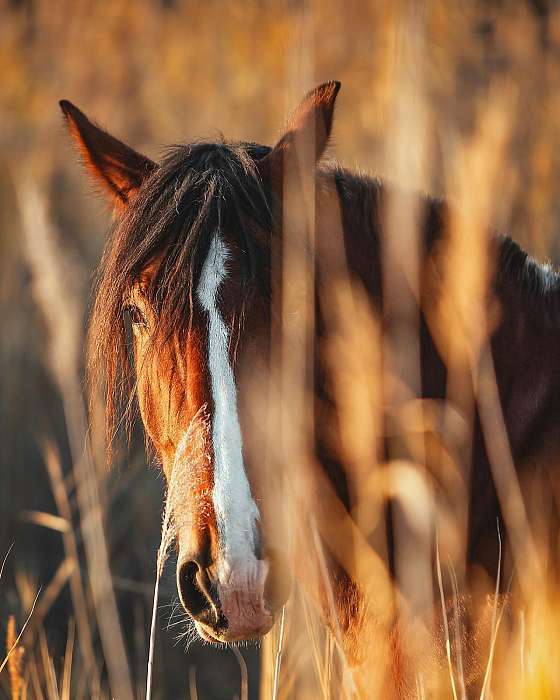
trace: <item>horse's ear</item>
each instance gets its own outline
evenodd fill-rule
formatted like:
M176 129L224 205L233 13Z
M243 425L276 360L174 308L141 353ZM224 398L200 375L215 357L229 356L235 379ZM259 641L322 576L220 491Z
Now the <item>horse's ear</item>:
M330 81L319 86L309 92L303 99L289 120L287 130L269 154L257 164L263 178L280 168L285 170L290 160L297 156L298 150L306 150L313 147L315 163L320 159L328 143L332 126L335 101L341 85L339 81Z
M126 206L132 193L139 188L142 182L156 166L153 161L129 147L94 124L74 104L63 99L59 104L71 135L77 145L87 170L108 194L112 202L120 207Z

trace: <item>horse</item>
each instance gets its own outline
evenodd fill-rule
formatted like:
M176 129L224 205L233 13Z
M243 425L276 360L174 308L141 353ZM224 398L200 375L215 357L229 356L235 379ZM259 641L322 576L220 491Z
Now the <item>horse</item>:
M260 505L275 500L259 472L265 456L247 448L253 432L264 429L246 407L250 378L257 374L262 385L273 370L279 302L285 288L280 269L298 235L315 246L311 293L315 321L312 332L313 452L324 499L322 521L328 532L330 504L353 526L352 470L335 446L337 403L324 350L331 310L321 293L332 283L320 260L333 255L332 242L337 235L342 240L333 257L343 256L345 273L380 319L386 305L386 271L382 263L386 218L393 187L323 159L331 134L339 82L331 81L309 92L293 113L281 138L273 147L244 142L202 141L171 147L158 163L142 155L98 126L68 100L59 104L89 175L104 192L115 211L115 221L101 261L89 331L88 367L92 378L104 377L108 440L135 395L148 440L170 485L176 479L179 496L177 583L180 600L202 639L216 644L259 638L268 633L291 592L291 570L281 536L274 536ZM487 248L494 272L489 286L499 308L488 338L504 426L516 475L540 468L553 480L555 462L560 453L560 366L554 354L560 342L560 276L548 266L539 265L510 238L489 234ZM502 522L504 513L489 454L489 438L476 400L465 466L468 504L468 560L496 572L496 521ZM321 586L324 618L345 638L358 639L367 607L362 590L343 561L346 529L336 533L331 526L332 540L322 531L330 586ZM419 194L416 219L419 232L421 280L436 278L443 244L449 239L450 206L442 200ZM427 401L445 401L449 372L425 307L418 311L420 398ZM397 567L392 551L394 505L388 501L385 518L390 573ZM284 204L291 198L303 216L290 216ZM384 437L380 453L389 455L391 438ZM310 238L302 229L313 228Z

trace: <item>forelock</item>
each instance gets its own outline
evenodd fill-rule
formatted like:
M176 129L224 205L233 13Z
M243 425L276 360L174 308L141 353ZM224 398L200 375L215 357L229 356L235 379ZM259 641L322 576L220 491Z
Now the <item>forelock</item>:
M108 423L114 423L116 406L133 388L126 344L126 327L122 317L122 305L128 291L152 261L158 260L157 270L146 292L148 299L154 306L162 334L168 337L183 330L192 310L193 293L213 235L225 225L238 237L239 251L247 260L246 271L250 279L255 269L256 242L248 224L267 230L271 229L270 197L259 177L256 162L271 150L256 144L222 142L218 143L199 143L169 147L158 166L142 185L111 233L98 273L97 290L90 326L88 361L91 381L100 374L105 377L107 385Z

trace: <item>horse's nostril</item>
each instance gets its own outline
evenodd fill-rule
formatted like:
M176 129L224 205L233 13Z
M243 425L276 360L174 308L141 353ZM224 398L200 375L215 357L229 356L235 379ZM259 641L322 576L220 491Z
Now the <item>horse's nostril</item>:
M178 572L178 585L179 593L183 607L193 618L207 623L214 624L218 621L218 616L215 605L210 593L208 580L204 571L196 561L189 561L181 566Z

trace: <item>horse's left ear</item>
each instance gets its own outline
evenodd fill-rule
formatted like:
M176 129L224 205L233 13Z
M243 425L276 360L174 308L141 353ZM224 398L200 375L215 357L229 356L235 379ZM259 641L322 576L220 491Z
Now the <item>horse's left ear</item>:
M299 150L306 151L309 147L313 148L315 163L320 159L328 143L332 126L335 101L341 85L339 81L330 81L319 86L308 93L300 103L289 121L287 130L271 152L257 164L263 178L267 176L279 167L285 170L289 163Z
M114 204L122 208L127 204L132 193L139 188L145 178L152 172L156 165L153 161L131 148L91 122L82 111L66 99L59 102L69 130L78 147L86 167L96 182L100 184Z

